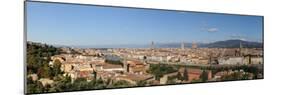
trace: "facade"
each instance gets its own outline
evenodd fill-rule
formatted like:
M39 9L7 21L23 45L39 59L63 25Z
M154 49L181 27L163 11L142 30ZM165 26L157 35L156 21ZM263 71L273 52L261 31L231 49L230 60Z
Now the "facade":
M220 58L218 59L219 63L219 64L224 65L231 65L240 64L244 64L244 59L245 61L244 57L226 57L222 58Z

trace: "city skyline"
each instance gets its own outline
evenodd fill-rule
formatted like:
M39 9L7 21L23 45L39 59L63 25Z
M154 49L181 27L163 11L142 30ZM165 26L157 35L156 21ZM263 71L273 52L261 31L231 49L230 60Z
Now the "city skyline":
M43 2L31 2L27 1L25 4L25 27L26 31L25 62L25 93L30 94L49 93L107 89L156 86L165 85L186 84L216 82L246 80L264 79L264 54L263 31L263 16L258 16L195 12L133 8L70 4Z
M153 41L157 43L168 43L183 42L187 43L196 42L212 42L231 39L241 39L249 41L262 42L263 27L263 18L260 16L246 16L222 14L201 13L158 10L143 9L125 8L114 7L92 6L71 5L61 4L42 3L32 2L27 2L27 41L41 42L56 45L96 46L117 45L148 45Z

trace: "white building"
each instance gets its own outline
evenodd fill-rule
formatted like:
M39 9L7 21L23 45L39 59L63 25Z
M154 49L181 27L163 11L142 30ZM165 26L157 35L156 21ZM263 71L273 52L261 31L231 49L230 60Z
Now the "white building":
M242 57L230 57L226 58L219 58L219 60L218 58L219 64L224 65L230 65L239 64L243 64L244 62L244 58Z

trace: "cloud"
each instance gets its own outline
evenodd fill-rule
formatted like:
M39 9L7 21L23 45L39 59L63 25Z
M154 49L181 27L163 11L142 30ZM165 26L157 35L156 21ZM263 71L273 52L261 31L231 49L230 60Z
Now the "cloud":
M208 27L207 32L218 32L220 30L217 28L209 28Z
M217 32L220 30L218 28L213 25L212 26L208 25L209 24L205 21L202 21L202 24L201 31L205 32L214 33L212 32Z

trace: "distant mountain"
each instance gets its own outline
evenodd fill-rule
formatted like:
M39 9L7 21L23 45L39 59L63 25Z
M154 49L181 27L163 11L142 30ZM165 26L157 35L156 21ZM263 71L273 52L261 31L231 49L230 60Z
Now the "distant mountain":
M263 47L263 43L258 42L254 42L239 40L227 40L225 41L219 41L203 45L203 46L211 48L239 48L240 46L240 42L242 46L242 47L249 48L261 48Z
M156 43L155 46L157 48L180 48L181 47L181 43ZM188 47L188 45L186 45L190 43L185 43L185 47Z
M239 40L227 40L223 41L218 41L210 43L197 43L197 46L203 48L239 48L240 46L240 41L241 43L242 47L249 48L261 48L263 47L263 43L258 42L254 42ZM181 47L181 43L159 43L154 45L156 46L154 47L161 48L179 48ZM185 47L190 48L192 45L192 43L184 43Z

